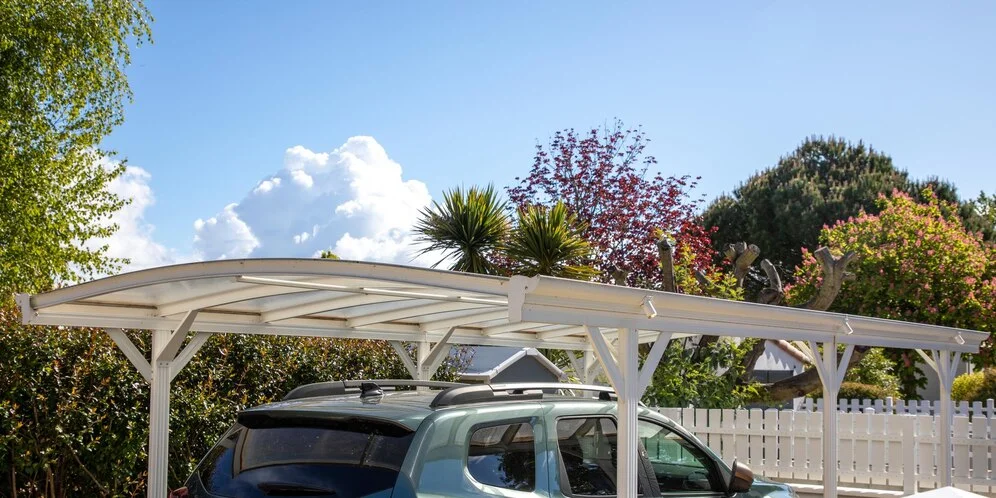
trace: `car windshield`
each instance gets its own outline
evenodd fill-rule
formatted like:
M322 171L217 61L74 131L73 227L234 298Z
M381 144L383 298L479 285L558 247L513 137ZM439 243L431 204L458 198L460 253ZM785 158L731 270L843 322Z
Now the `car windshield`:
M325 427L312 424L302 425L290 421L282 425L259 428L235 427L209 452L188 484L192 497L231 497L250 498L274 496L333 496L337 498L375 496L390 496L413 435L410 431L401 433L395 428L385 431L379 430L379 425L368 423L338 423Z

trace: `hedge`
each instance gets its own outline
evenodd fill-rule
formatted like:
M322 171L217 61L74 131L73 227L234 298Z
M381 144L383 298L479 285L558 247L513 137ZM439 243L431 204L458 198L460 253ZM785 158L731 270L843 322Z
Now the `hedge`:
M958 401L985 401L989 399L996 399L996 368L989 368L972 373L968 373L957 376L954 380L951 395L953 400Z
M0 308L0 496L37 497L92 496L144 496L146 482L149 386L102 330L23 326L14 308ZM408 373L388 343L371 341L214 334L177 378L172 385L169 487L179 487L200 458L233 421L238 410L277 399L299 384L345 378L408 378ZM464 356L458 355L446 361L438 377L451 379ZM147 351L150 340L148 333L128 332L140 350Z

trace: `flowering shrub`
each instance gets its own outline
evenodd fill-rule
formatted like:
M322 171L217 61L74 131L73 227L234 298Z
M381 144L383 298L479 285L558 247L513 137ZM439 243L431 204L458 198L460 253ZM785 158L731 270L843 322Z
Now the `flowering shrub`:
M846 283L830 310L861 315L993 332L996 325L996 251L993 245L986 243L980 234L966 231L953 206L940 200L927 189L923 194L924 203L917 203L906 194L894 191L890 197L880 196L878 203L881 210L879 215L862 214L823 228L820 242L840 252L856 251L859 259L848 267L857 277ZM804 250L803 263L796 270L797 284L788 290L789 302L803 302L813 294L821 277L820 269L812 254ZM891 354L897 360L905 397L915 395L916 379L916 352L896 351ZM991 336L983 345L982 352L975 360L982 365L992 365L994 361L993 340Z

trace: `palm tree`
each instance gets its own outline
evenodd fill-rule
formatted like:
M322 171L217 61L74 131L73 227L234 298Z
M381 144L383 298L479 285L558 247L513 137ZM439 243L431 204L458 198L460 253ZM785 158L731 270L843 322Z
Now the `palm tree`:
M506 255L512 262L515 273L531 276L536 275L548 275L574 279L589 280L598 273L594 268L586 264L591 255L591 247L581 235L585 228L575 215L569 213L565 203L559 202L552 207L530 206L519 211L518 222L505 249Z
M419 254L440 251L445 255L432 266L436 266L451 258L456 259L449 269L473 273L496 274L501 270L493 261L494 256L499 252L508 235L510 222L506 213L506 202L501 199L492 184L484 188L472 187L465 191L459 187L444 193L442 204L436 203L420 211L419 218L414 227L417 242L425 244Z

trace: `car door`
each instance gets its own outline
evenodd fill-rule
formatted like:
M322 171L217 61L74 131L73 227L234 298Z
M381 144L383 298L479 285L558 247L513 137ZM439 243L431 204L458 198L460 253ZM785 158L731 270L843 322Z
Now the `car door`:
M563 416L550 420L552 424L548 431L551 437L548 446L556 463L551 465L550 496L556 498L562 497L579 498L597 496L616 496L617 435L615 418L610 415ZM655 494L653 483L648 480L648 469L645 456L641 455L641 462L638 480L638 486L641 497Z
M726 495L726 485L717 462L703 449L693 441L663 424L641 418L638 424L639 438L661 496L717 497Z

